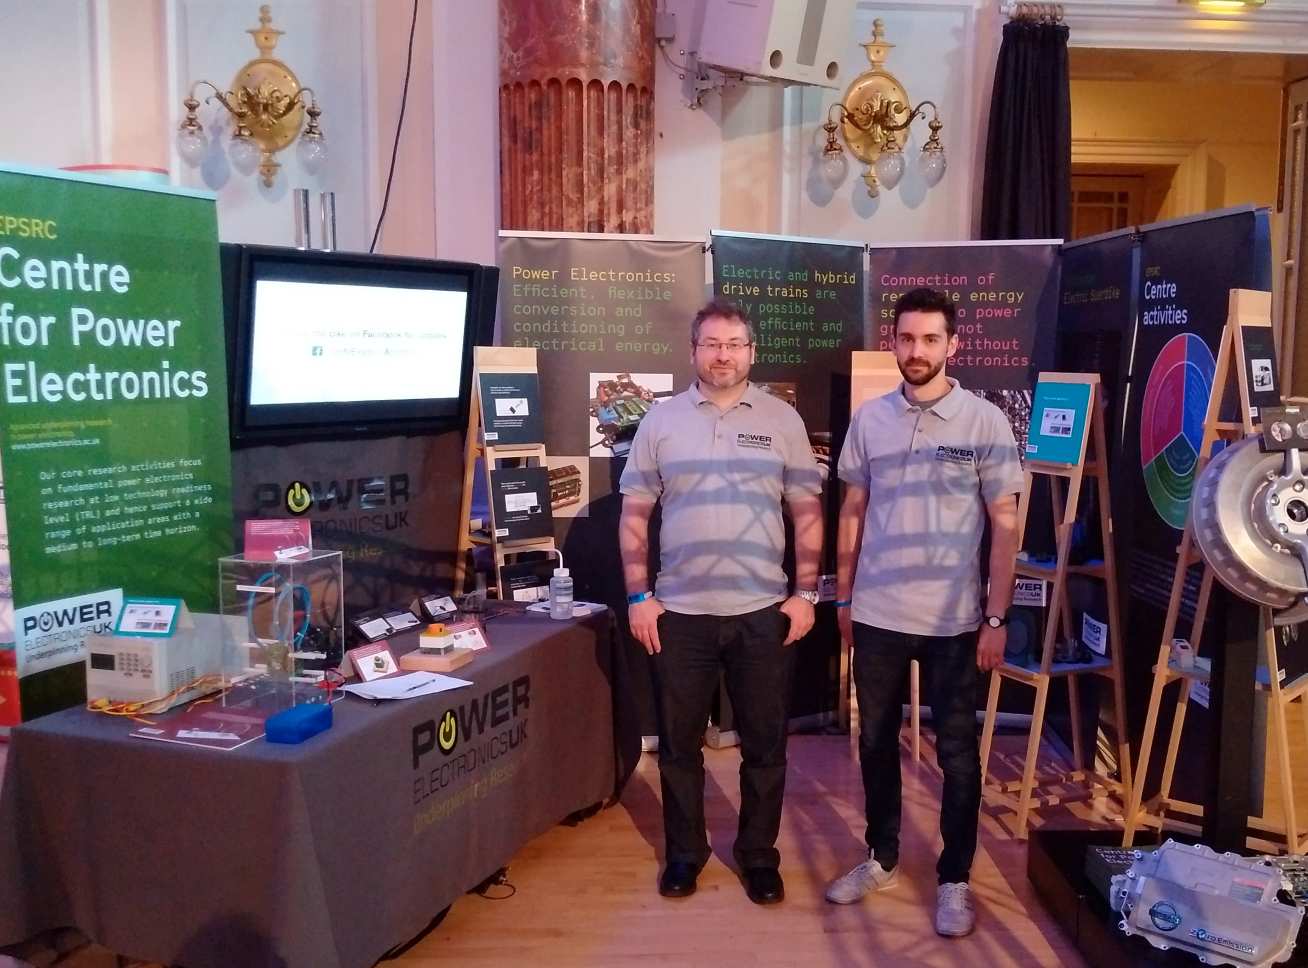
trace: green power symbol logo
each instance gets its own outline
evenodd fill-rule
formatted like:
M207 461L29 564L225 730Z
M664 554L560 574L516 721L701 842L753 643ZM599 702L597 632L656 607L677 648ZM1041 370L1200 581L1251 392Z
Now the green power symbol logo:
M452 711L446 711L439 725L437 739L440 750L448 755L457 743L458 735L457 719Z
M310 489L302 482L297 480L292 482L287 488L285 498L285 505L288 511L295 515L301 515L308 511L312 505L313 499Z

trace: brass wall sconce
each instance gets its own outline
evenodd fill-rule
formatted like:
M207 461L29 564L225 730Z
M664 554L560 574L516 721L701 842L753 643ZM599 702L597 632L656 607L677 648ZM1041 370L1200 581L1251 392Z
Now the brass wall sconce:
M199 102L194 93L203 85L214 90L204 102L216 101L232 116L235 126L227 151L233 167L242 174L252 174L257 167L265 186L271 187L281 166L273 157L298 139L297 156L301 167L312 176L326 159L326 142L318 120L321 114L312 88L302 87L293 70L271 54L283 32L271 26L270 6L260 6L259 27L248 30L260 54L240 68L227 92L206 80L195 81L183 102L186 112L175 139L182 159L191 166L199 165L207 149L207 140L198 117Z
M906 166L902 148L911 124L924 116L926 107L931 108L930 133L919 158L920 172L928 186L937 185L946 170L945 149L938 135L943 127L936 104L924 100L914 107L902 83L884 68L885 58L895 45L885 42L883 20L875 19L872 40L862 43L871 66L851 82L841 101L832 104L822 129L826 132L826 143L822 153L822 174L834 189L844 182L848 165L836 134L838 127L851 153L868 167L863 176L870 196L877 197L881 186L891 190L900 182Z

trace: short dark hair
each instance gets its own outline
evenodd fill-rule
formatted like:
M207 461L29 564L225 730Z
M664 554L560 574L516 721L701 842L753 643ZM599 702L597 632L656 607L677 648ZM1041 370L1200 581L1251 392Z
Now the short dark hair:
M734 303L723 300L711 300L698 311L693 319L691 326L690 340L693 345L698 343L700 328L706 319L715 317L738 322L747 327L750 343L756 342L756 335L753 325L741 307Z
M900 297L894 306L894 326L896 330L899 318L904 312L940 312L944 317L947 336L952 337L956 334L955 317L956 313L955 304L945 293L926 287L910 290Z

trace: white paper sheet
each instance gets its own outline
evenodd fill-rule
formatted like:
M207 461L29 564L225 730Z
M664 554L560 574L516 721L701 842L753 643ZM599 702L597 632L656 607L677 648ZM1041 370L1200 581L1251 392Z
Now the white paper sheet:
M416 671L367 682L352 683L342 687L342 691L366 699L374 700L415 698L473 685L470 681L426 671Z

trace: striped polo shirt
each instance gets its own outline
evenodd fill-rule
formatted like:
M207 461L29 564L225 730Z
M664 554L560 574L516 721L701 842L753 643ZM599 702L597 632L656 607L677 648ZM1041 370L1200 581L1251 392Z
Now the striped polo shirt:
M900 388L862 404L853 417L837 466L840 479L870 491L853 590L852 617L856 622L903 633L930 636L951 636L978 629L983 616L979 553L989 503L1022 490L1024 473L1008 418L997 407L951 380L949 393L925 409L910 402Z

